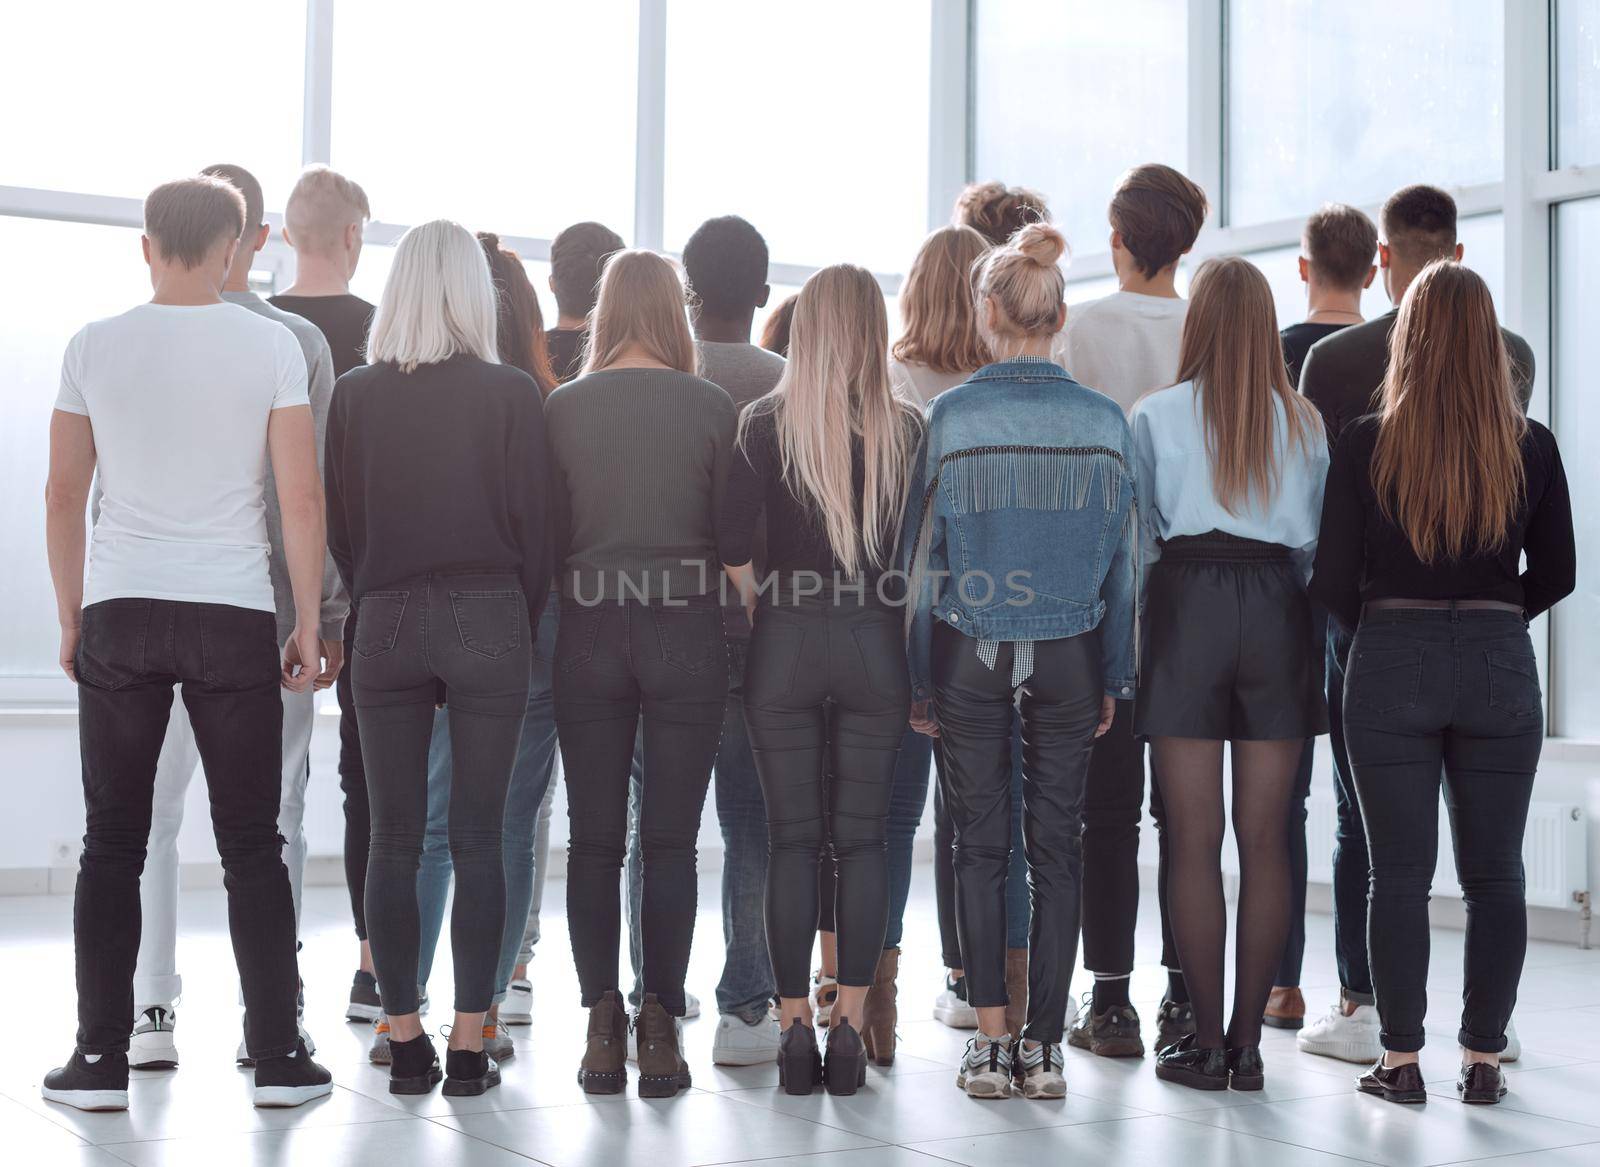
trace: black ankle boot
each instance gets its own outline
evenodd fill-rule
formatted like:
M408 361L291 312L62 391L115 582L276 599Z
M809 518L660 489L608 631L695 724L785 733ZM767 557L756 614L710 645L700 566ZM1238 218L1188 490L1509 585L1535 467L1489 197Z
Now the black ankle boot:
M424 1033L409 1041L390 1040L391 1057L389 1090L392 1094L416 1095L429 1093L434 1085L438 1084L443 1076L438 1058L429 1036Z
M456 1050L447 1050L446 1066L447 1070L442 1092L446 1096L474 1096L483 1094L486 1090L499 1085L501 1080L498 1065L485 1051Z
M815 1086L823 1082L823 1063L813 1028L797 1021L781 1034L778 1056L780 1086L790 1095L809 1095Z
M823 1069L824 1080L828 1093L834 1095L852 1095L866 1082L866 1054L864 1045L858 1032L848 1021L835 1018L829 1030Z

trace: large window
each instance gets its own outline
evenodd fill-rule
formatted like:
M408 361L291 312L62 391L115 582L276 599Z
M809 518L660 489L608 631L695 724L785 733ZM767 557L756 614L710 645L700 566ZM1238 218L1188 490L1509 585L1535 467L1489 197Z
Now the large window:
M1097 0L1057 0L1044 6L1011 0L977 0L973 24L975 175L1043 191L1075 254L1107 251L1106 206L1115 180L1125 169L1145 162L1162 162L1184 169L1187 161L1187 0L1125 0L1111 5Z
M1503 12L1501 0L1342 0L1231 0L1228 7L1227 219L1243 225L1300 216L1329 199L1361 205L1379 202L1398 186L1423 181L1449 186L1498 181L1503 173Z
M930 8L929 0L811 0L804 4L752 4L745 0L691 0L668 8L666 133L665 242L678 250L701 221L715 215L739 212L763 232L775 260L808 266L850 261L881 272L904 272L927 228Z
M1556 0L1553 44L1556 87L1555 118L1557 164L1561 166L1580 165L1600 162L1600 0Z

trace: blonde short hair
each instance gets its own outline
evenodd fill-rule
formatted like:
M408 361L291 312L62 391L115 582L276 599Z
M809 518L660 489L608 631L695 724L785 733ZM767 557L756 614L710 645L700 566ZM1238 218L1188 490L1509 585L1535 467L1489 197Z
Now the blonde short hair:
M367 352L370 363L392 362L406 372L465 353L488 363L498 363L496 295L485 255L475 236L461 225L447 220L435 220L408 230L400 241L372 323Z
M348 225L361 223L371 218L370 205L366 193L358 184L325 165L317 164L305 168L291 191L285 209L285 228L295 247L317 255L337 250Z

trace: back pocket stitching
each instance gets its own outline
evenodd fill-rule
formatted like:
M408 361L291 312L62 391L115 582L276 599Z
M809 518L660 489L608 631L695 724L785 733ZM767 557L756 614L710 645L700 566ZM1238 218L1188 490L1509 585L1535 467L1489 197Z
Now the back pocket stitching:
M1409 693L1403 701L1380 706L1368 700L1360 699L1358 690L1358 704L1374 713L1385 714L1414 707L1419 693L1423 659L1421 649L1402 648L1398 649L1377 649L1357 654L1354 665L1350 671L1351 678L1391 673L1399 669L1412 669ZM1389 664L1361 669L1362 661L1370 655L1378 653L1405 655L1408 659Z
M462 647L467 651L491 660L500 660L516 651L519 646L522 621L517 609L523 594L516 590L469 591L450 590L452 612ZM511 612L512 628L504 641L476 647L463 623L460 600L512 600L514 604Z
M1485 650L1488 679L1488 706L1517 717L1532 717L1542 712L1542 693L1539 681L1536 662L1522 655L1495 650ZM1525 707L1514 707L1509 704L1501 704L1497 699L1496 670L1514 673L1531 682L1534 694L1533 705Z
M357 655L365 659L370 659L388 652L394 648L409 598L409 591L370 591L360 598L362 604L375 600L399 600L399 605L391 605L393 616L385 633L378 638L382 645L369 651L363 648L364 641L370 647L372 642L367 641L363 633L369 625L363 626L361 612L357 613L355 648Z

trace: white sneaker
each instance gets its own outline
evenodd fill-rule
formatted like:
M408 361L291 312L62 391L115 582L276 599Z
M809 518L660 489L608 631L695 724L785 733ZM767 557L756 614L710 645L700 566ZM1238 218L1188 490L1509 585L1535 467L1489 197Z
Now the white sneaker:
M1063 1099L1067 1090L1062 1068L1060 1043L1035 1043L1021 1040L1013 1050L1013 1070L1017 1085L1027 1099Z
M500 1007L499 1019L509 1025L532 1025L532 987L531 980L520 978L510 981L505 998Z
M1500 1053L1500 1063L1516 1062L1519 1058L1522 1051L1520 1040L1516 1032L1513 1020L1508 1018L1505 1033L1507 1044L1505 1049Z
M314 1056L316 1052L315 1043L302 1023L297 1023L297 1029L299 1040L304 1044L306 1056ZM248 1052L245 1041L241 1039L236 1051L236 1063L242 1067L254 1067L255 1061Z
M685 1011L682 1020L691 1020L701 1016L701 1003L699 998L692 993L685 992Z
M685 992L685 1011L684 1016L678 1019L681 1031L681 1022L697 1018L701 1013L701 1004L699 998L691 993ZM636 1034L631 1023L627 1031L626 1060L636 1062L638 1059Z
M781 1035L778 1023L765 1016L750 1024L737 1016L724 1014L720 1016L713 1043L712 1060L714 1064L734 1066L757 1065L776 1061Z
M817 1027L825 1028L830 1024L831 1012L837 1000L838 990L836 978L819 971L814 974L810 1002Z
M952 1028L972 1030L978 1028L977 1011L967 1002L966 978L952 978L947 972L944 990L937 996L933 1010L934 1019Z
M1010 1097L1012 1087L1012 1065L1011 1040L1009 1035L990 1037L981 1033L968 1041L960 1064L956 1085L972 1098L990 1100Z
M128 1056L129 1068L151 1070L177 1068L178 1058L174 1037L175 1023L175 1010L168 1004L148 1008L143 1011L131 1035Z
M1358 1004L1350 1015L1344 1015L1342 1001L1337 1003L1322 1017L1306 1025L1297 1036L1297 1046L1302 1052L1362 1064L1375 1063L1383 1054L1380 1038L1380 1023L1376 1008L1372 1005Z

